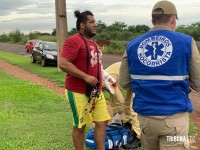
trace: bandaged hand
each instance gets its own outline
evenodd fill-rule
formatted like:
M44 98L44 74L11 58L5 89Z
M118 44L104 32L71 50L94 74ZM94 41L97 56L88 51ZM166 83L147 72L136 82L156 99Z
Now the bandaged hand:
M113 88L117 87L117 84L115 79L104 70L102 70L103 79L106 87L112 95L113 93L114 95L114 91Z

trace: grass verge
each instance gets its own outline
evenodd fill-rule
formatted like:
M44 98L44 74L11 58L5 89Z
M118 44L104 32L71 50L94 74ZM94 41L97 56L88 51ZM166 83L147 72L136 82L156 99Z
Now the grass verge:
M43 77L48 78L52 81L56 82L59 86L63 86L64 81L65 77L65 73L63 72L58 72L56 67L50 67L52 66L45 67L41 67L41 64L37 63L31 63L31 58L29 57L24 57L24 56L11 53L3 51L0 51L0 59L6 60L7 61L12 64L16 65L24 69L33 73L39 74L38 75Z
M10 150L8 149L21 150L26 149L32 150L57 149L61 150L68 149L73 149L72 147L71 134L72 125L71 120L69 109L67 109L66 103L63 97L45 88L34 83L15 78L0 71L0 92L0 134L1 132L0 149Z

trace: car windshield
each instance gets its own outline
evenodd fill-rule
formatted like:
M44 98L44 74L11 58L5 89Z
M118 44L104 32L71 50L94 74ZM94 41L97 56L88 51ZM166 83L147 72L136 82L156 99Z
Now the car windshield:
M44 50L53 51L57 51L57 48L56 43L52 43L54 42L50 43L44 43Z

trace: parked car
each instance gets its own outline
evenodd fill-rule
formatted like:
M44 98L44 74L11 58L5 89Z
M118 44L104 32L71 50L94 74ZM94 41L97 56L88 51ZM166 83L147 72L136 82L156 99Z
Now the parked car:
M33 49L36 43L40 41L41 40L34 39L32 40L28 40L26 44L25 45L25 49L27 52L31 52Z
M39 41L35 46L32 51L32 55L31 57L32 63L36 63L34 62L39 61L43 67L47 66L49 64L53 64L57 65L57 46L56 42L43 41Z

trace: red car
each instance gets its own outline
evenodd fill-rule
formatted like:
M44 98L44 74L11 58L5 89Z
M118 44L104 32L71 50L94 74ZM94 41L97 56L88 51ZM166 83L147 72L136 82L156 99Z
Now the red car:
M31 39L33 40L28 40L26 44L25 45L25 49L27 52L31 52L33 49L36 43L40 41L41 40L35 39Z

